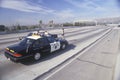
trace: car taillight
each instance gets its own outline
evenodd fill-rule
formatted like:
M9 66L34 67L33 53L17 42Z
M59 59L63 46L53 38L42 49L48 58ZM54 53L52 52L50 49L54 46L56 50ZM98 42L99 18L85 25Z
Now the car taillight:
M13 56L17 57L21 57L22 55L18 53L14 53L16 54L13 54Z
M10 50L11 53L15 53L15 51L14 50Z
M9 48L5 48L6 51L9 51Z

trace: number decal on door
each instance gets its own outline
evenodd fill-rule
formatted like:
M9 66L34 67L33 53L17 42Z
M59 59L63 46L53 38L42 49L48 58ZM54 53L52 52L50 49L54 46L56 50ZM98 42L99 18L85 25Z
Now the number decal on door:
M55 43L50 43L51 48L51 52L53 52L59 49L60 49L60 42L53 42Z

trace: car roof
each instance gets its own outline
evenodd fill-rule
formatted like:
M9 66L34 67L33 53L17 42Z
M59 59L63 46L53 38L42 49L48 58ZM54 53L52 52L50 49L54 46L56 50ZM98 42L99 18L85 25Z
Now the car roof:
M44 32L45 32L47 31L43 31L37 30L39 31L33 31L32 33Z
M43 37L36 35L31 35L33 36L28 36L27 38L36 40Z

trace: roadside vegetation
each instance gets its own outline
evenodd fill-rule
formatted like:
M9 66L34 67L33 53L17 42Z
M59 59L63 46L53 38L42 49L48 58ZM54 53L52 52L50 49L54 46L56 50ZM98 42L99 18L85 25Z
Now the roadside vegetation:
M57 24L53 22L55 21L51 20L46 24L45 25L41 19L39 22L39 24L33 25L20 25L20 24L9 26L9 27L4 25L0 25L0 32L17 32L23 30L28 30L41 29L44 27L49 27L47 28L53 27L51 28L58 27L63 27L76 26L84 27L85 26L95 26L96 25L95 22L69 22Z

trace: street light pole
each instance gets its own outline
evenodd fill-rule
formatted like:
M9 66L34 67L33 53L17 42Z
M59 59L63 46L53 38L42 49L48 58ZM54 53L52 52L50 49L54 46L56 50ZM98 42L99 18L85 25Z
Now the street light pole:
M65 34L63 24L61 25L62 29L62 33L63 39Z
M96 27L98 25L96 19L95 21Z

